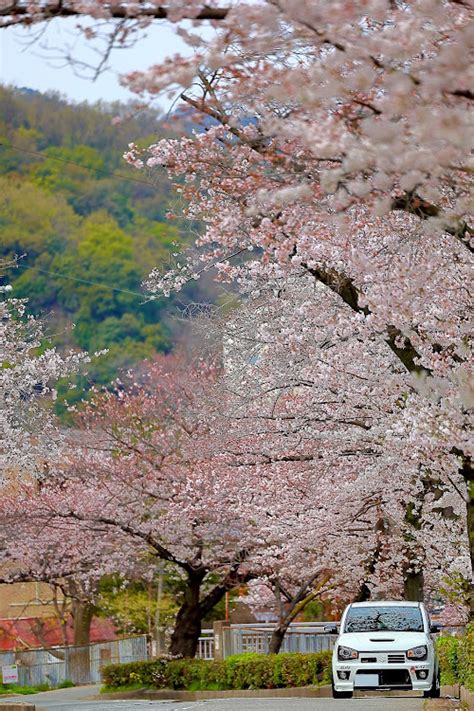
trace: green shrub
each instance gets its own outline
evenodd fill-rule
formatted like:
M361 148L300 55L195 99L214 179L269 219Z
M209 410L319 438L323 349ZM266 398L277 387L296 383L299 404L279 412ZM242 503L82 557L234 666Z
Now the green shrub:
M274 676L277 687L296 687L322 683L330 680L331 656L331 652L324 652L316 654L298 654L286 653L275 655L274 662Z
M474 623L472 622L467 626L465 636L460 639L458 658L459 672L459 676L460 682L468 688L474 691Z
M440 637L437 641L437 648L440 660L441 676L441 683L450 685L458 683L464 685L470 689L474 690L474 624L470 623L466 629L466 634L462 637Z
M274 688L273 677L273 655L266 655L255 653L246 653L248 654L235 655L231 656L226 659L227 682L230 689L243 689Z
M57 688L59 689L70 688L75 687L75 683L71 680L70 679L66 679L59 683Z
M441 674L441 684L446 685L453 685L459 682L459 656L460 638L448 636L444 637L440 637L437 641L437 649L439 657Z
M321 652L316 654L301 654L293 653L274 655L268 655L253 653L232 656L222 661L211 661L196 659L177 659L161 658L146 662L136 662L120 665L107 665L102 671L102 678L107 689L122 688L128 686L142 685L147 687L195 690L234 689L266 689L303 686L322 683L328 680L331 660L331 652Z

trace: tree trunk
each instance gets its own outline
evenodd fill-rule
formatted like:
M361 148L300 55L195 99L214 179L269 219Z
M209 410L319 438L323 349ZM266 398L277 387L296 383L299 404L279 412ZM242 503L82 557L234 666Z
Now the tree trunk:
M422 571L417 572L405 572L404 577L404 599L410 601L417 601L422 602L424 598L424 580Z
M468 484L467 518L470 551L471 569L473 576L474 574L474 482L470 481ZM469 617L470 622L474 621L474 577L468 582L468 595Z
M466 484L467 494L466 507L467 529L471 566L471 570L474 574L474 469L472 459L455 449L454 453L462 456L462 464L460 471ZM469 582L467 591L468 597L469 617L469 621L474 621L474 579L472 576Z
M294 618L289 618L283 622L279 625L273 630L269 645L269 650L268 650L270 654L278 654L281 648L284 638L289 626L291 621Z
M164 628L161 622L161 607L163 595L163 579L164 575L161 569L158 574L158 580L156 600L156 606L154 624L154 634L156 649L156 654L159 655L165 651L165 639Z
M280 624L273 630L269 645L269 654L275 654L279 653L286 633L290 625L297 616L303 611L307 604L313 600L321 593L321 589L328 583L332 574L330 570L321 570L303 583L298 591L290 601L286 592L289 605L285 613L281 598L282 592L279 581L276 581L275 589L280 605ZM314 582L319 578L316 584Z
M377 520L375 525L376 537L376 544L374 548L371 552L365 565L366 579L363 580L357 593L354 598L353 602L365 602L371 600L371 591L369 586L370 578L374 573L381 557L383 537L385 533L385 528L386 522L379 507L377 515Z
M182 604L177 614L175 626L171 637L170 648L170 652L173 656L186 657L194 657L196 653L198 644L199 637L201 633L202 619L203 615L200 603L200 590L204 578L204 574L188 573L188 582L186 587Z
M73 600L72 606L73 628L73 644L76 646L86 645L90 644L90 633L92 620L94 612L94 607L91 603L78 600Z
M94 607L91 603L82 601L74 598L72 604L73 628L73 646L69 651L69 670L68 677L76 684L87 684L91 682L90 665L90 631L94 611Z
M188 580L183 602L178 612L174 630L171 637L170 648L170 654L182 657L195 657L201 632L203 618L220 602L225 594L239 585L249 581L253 576L249 573L239 574L239 567L246 557L246 551L242 551L221 581L216 585L200 600L201 587L205 578L209 571L204 569L196 570L187 567Z
M371 592L365 580L361 585L358 592L354 598L352 602L366 602L370 600L371 596Z
M416 540L418 533L422 527L419 514L413 504L409 504L406 510L405 520L409 527L405 536L407 544L407 548L404 556L405 560L403 566L403 592L405 600L422 602L424 599L424 579L422 570L414 572L413 567L414 551L411 544L416 544ZM431 478L429 471L426 470L422 479L423 485L423 492L421 496L421 502L423 506L427 492L433 493L435 485Z

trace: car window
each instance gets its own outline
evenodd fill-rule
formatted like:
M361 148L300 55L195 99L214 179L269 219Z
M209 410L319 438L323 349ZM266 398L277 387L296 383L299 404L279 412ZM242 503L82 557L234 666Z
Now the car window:
M350 608L347 614L343 632L407 631L414 632L423 631L423 620L420 608L416 607L381 607L376 606L370 607Z

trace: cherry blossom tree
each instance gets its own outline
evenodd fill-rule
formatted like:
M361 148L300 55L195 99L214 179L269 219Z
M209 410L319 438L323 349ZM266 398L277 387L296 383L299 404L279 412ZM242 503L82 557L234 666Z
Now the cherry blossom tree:
M31 477L13 477L3 484L0 500L0 552L1 582L8 584L39 581L48 583L51 587L57 616L63 635L64 646L69 644L67 628L69 622L72 627L72 642L75 648L68 653L68 674L75 683L84 683L89 679L90 655L89 649L91 625L98 596L100 579L105 572L114 572L119 564L124 571L127 563L117 558L117 547L111 537L97 545L97 533L89 528L68 525L68 521L53 516L48 501L42 494L43 485L49 490L51 486L48 477L39 478ZM34 620L33 626L38 638L42 639L41 620ZM59 659L65 659L65 652L52 650L51 653Z
M221 420L226 430L217 438L219 453L224 452L239 472L254 468L254 487L249 489L250 505L266 512L264 550L251 561L257 575L253 594L272 591L277 599L278 624L271 640L270 651L278 651L289 623L328 582L339 600L366 599L371 596L417 598L436 592L447 573L469 576L463 494L454 496L426 471L422 478L417 473L425 454L412 446L408 453L404 438L410 435L403 422L410 381L395 355L387 365L383 339L373 337L367 344L359 320L339 322L339 300L318 287L305 271L270 283L263 282L245 305L227 315L220 327L220 339L224 345L225 373L221 390L227 394ZM199 332L216 341L210 319L204 319ZM459 478L455 465L448 475Z
M415 512L425 555L416 562L407 539L406 502L413 500L413 468L407 460L400 469L398 487L394 487L391 473L400 452L386 446L386 440L398 441L396 433L383 434L393 415L376 389L392 387L404 373L394 358L393 372L386 370L384 379L367 377L367 363L361 355L358 330L341 332L333 328L324 350L335 349L330 365L320 357L317 368L314 353L328 337L327 322L333 295L320 306L312 280L306 274L301 279L253 298L252 304L227 318L223 338L226 366L220 379L214 367L199 363L193 370L177 358L163 358L142 368L129 382L118 383L116 391L99 396L81 420L81 429L70 436L73 452L66 466L51 465L49 476L39 483L31 482L2 502L6 534L13 546L20 579L61 579L78 582L92 595L101 574L115 572L132 575L137 566L151 574L162 559L183 572L185 591L171 643L172 654L194 655L203 617L227 591L253 579L273 589L279 598L279 622L273 634L271 650L277 652L290 623L305 604L331 585L342 599L356 598L365 585L372 594L401 594L407 564L423 566L431 586L438 584L437 567L455 569L455 555L462 564L465 548L459 542L459 500L448 530L441 516L436 524L426 510ZM290 350L281 329L288 320L288 309L300 318L299 339ZM353 382L341 383L341 371L362 382L357 392ZM364 355L378 364L380 344Z
M288 508L286 522L295 535L283 558L288 561L298 548L298 539L303 542L301 561L290 574L299 581L298 590L310 573L308 546L311 539L314 551L326 551L316 562L332 570L344 569L351 593L361 600L370 595L401 595L413 600L440 588L442 575L449 571L469 577L462 482L455 460L443 459L444 471L428 469L432 462L411 427L419 402L409 397L411 380L395 356L387 363L383 340L373 337L367 341L358 319L339 321L341 307L336 297L317 286L305 272L261 288L259 294L225 321L224 338L227 363L226 385L234 394L233 418L238 422L238 434L231 447L232 455L248 465L253 460L260 466L281 468L272 475L278 480L291 474L305 494ZM299 479L290 469L298 466ZM423 418L429 430L426 411ZM338 537L342 546L330 538Z
M139 565L141 575L152 574L163 559L182 572L185 588L171 643L171 654L194 656L203 618L227 591L259 576L292 596L293 607L282 620L271 647L276 651L293 616L323 582L329 562L336 568L343 562L343 549L351 559L351 575L343 564L338 573L352 582L353 591L360 586L364 559L373 544L366 524L364 538L356 538L360 551L348 545L342 534L343 524L351 525L353 510L342 502L344 484L339 482L339 496L334 497L329 480L313 464L314 457L289 440L278 444L278 440L292 435L269 421L265 433L258 424L268 419L257 398L245 420L240 416L245 405L229 382L235 375L231 368L227 375L228 395L213 366L197 365L193 370L177 358L166 357L147 365L128 383L118 383L116 392L100 395L81 418L81 430L70 437L73 450L66 465L51 464L49 475L40 482L27 482L2 500L3 559L11 562L10 579L63 580L89 592L91 605L101 575L114 572L132 576ZM267 459L261 437L265 437L273 460ZM329 466L327 475L333 483L337 477Z
M405 3L369 2L361 6L341 1L337 7L316 1L310 3L280 2L243 5L229 13L216 40L206 45L194 36L195 56L130 74L129 85L143 95L154 95L174 85L182 88L181 99L206 120L206 130L179 141L162 141L143 156L132 147L126 158L139 167L165 165L173 176L183 176L186 184L178 187L186 202L186 215L204 221L207 229L198 242L199 256L188 258L174 273L150 275L149 289L166 293L213 266L221 279L233 279L246 288L272 276L304 271L340 301L340 321L349 323L355 317L365 341L376 338L384 343L385 364L395 356L409 377L398 395L408 397L404 415L407 442L417 441L420 468L415 477L420 487L447 489L464 500L473 563L472 464L472 357L469 344L470 275L472 271L472 244L469 141L472 68L466 43L473 12L465 3L417 1ZM464 481L452 483L455 469Z
M101 542L100 549L96 543L97 533L84 527L72 526L66 521L53 517L49 509L47 496L43 496L43 488L50 489L49 478L41 480L33 477L18 479L14 476L11 481L4 484L0 504L0 557L2 572L1 583L12 583L38 581L47 582L66 602L59 616L64 626L67 621L67 617L72 614L73 624L73 645L87 645L90 640L90 627L98 593L100 579L103 574L115 572L118 565L125 571L125 562L117 559L113 538Z
M0 27L6 27L17 24L30 24L47 21L57 17L89 16L94 19L112 19L127 20L140 19L142 29L147 21L166 19L176 21L186 18L190 19L218 21L224 19L228 13L228 8L219 6L215 2L204 3L199 0L171 1L164 3L152 3L148 6L118 5L112 2L94 2L87 4L73 1L69 3L47 4L41 2L27 3L20 0L2 0L0 15L2 19Z
M58 530L71 547L75 566L89 559L98 575L111 571L125 573L135 560L153 573L163 559L180 570L185 582L183 598L171 642L171 654L194 656L203 618L227 591L248 579L248 553L260 543L254 526L242 517L237 506L238 498L242 496L242 485L224 465L209 458L206 444L213 413L205 407L204 394L213 377L213 368L200 365L193 369L171 358L158 360L126 386L117 384L117 392L100 395L82 418L82 433L74 438L74 447L66 465L56 464L43 482L30 511L37 525Z
M27 472L41 474L43 465L47 457L60 446L61 436L50 407L50 400L55 397L54 382L78 369L80 364L87 361L87 356L78 354L61 355L53 347L43 348L45 338L44 323L31 315L26 315L26 301L10 298L8 286L0 288L0 393L2 404L0 411L0 467L2 478L13 471L18 475Z
M318 296L332 307L328 322L340 340L349 332L346 357L337 351L324 355L326 339L310 352L311 368L324 366L324 397L341 384L349 402L359 403L364 416L357 426L343 421L340 410L331 424L331 405L323 415L324 432L342 444L333 448L332 470L340 465L343 440L355 431L359 458L364 431L374 452L364 470L367 495L393 471L389 486L403 490L377 518L377 540L369 566L375 571L387 558L398 575L413 568L406 549L418 568L426 562L431 530L448 529L453 545L461 501L474 563L472 436L472 359L470 336L472 253L471 136L472 70L468 39L472 23L472 6L462 0L369 0L363 3L284 0L208 4L177 1L159 5L69 3L57 5L4 3L4 23L41 21L55 16L85 14L124 22L118 32L140 31L153 17L213 19L218 30L210 40L181 27L180 32L194 50L192 57L176 57L145 72L131 72L126 81L143 99L176 90L196 117L197 134L178 141L161 141L143 154L132 144L126 158L139 168L165 166L177 183L188 217L206 224L195 253L183 258L176 271L163 275L153 272L148 282L151 292L168 293L213 267L221 280L234 280L244 292L258 293L262 285L304 274L318 285ZM292 314L281 327L281 349L298 357L301 335ZM405 541L398 555L386 556L387 524ZM265 461L276 458L261 436L258 456ZM474 612L474 590L471 585L471 608ZM292 409L300 401L291 394ZM427 524L419 527L420 514Z

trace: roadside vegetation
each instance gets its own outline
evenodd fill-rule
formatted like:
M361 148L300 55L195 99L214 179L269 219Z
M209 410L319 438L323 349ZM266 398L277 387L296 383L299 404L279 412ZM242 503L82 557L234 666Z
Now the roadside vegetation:
M191 690L214 690L267 689L316 685L329 683L331 653L327 651L311 654L287 653L269 655L250 653L231 656L221 661L210 661L198 659L170 659L165 657L146 662L138 662L120 665L109 665L103 669L104 692L149 687L158 689Z
M441 671L441 683L448 685L461 684L474 692L474 624L470 623L466 630L466 634L462 637L440 637L437 642L438 652L440 657Z
M326 651L314 654L285 653L279 654L263 654L251 653L231 656L221 661L208 661L200 659L172 659L164 657L149 661L105 666L102 675L104 685L101 692L133 691L142 688L185 690L219 690L266 689L317 685L330 683L331 652ZM461 684L474 691L474 626L470 624L464 637L441 636L437 641L441 670L441 684L446 685Z
M47 683L43 683L38 685L29 686L31 685L5 684L0 684L0 695L29 695L52 690L74 687L76 685L70 680L67 679L55 686L52 686Z

